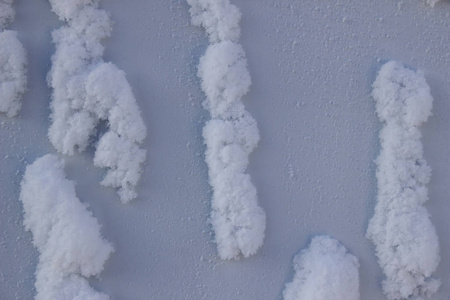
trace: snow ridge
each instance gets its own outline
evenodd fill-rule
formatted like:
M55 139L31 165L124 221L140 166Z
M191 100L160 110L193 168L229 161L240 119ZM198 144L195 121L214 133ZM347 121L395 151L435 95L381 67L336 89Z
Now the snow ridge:
M6 113L7 117L12 117L16 116L21 106L21 99L26 90L27 81L26 72L27 61L25 49L17 37L17 33L14 31L4 29L14 20L15 12L13 8L13 0L0 0L0 112Z
M108 169L101 185L117 188L120 199L123 203L129 202L137 196L135 189L140 177L147 152L140 147L146 135L146 128L131 88L123 71L110 62L104 62L102 57L104 50L101 41L111 35L112 23L107 12L97 8L100 0L76 0L70 1L50 0L53 12L69 24L54 31L52 35L56 50L52 58L52 67L48 75L48 85L53 88L51 107L51 124L48 135L51 142L58 151L64 154L72 155L76 149L81 152L85 150L97 133L96 129L102 124L107 124L106 133L102 134L96 146L94 165Z
M37 291L36 300L56 299L61 300L86 299L93 300L105 300L109 297L92 289L85 277L96 276L103 270L103 266L113 250L111 244L104 240L100 233L100 226L97 221L87 209L87 205L80 202L75 193L75 184L66 178L63 170L64 166L57 156L49 154L37 159L33 164L28 166L21 184L20 198L24 209L24 226L33 234L33 243L40 253L36 274L35 286Z
M346 248L336 240L326 236L318 236L313 238L309 247L301 251L294 259L294 268L296 273L292 282L288 283L283 293L285 300L327 300L331 299L340 300L360 300L359 287L359 264L357 258L351 254L347 252Z
M378 199L373 218L369 222L367 236L375 244L378 261L386 276L382 287L388 299L422 299L435 293L439 287L440 281L431 277L440 262L438 238L427 211L422 205L428 200L428 191L426 186L430 180L431 170L424 159L419 126L427 120L431 113L433 99L430 93L430 89L422 74L406 68L398 62L392 61L382 66L374 83L372 95L376 102L377 113L384 126L380 133L381 151L377 161Z
M201 86L206 95L204 103L205 108L209 110L212 118L204 127L203 136L207 148L205 160L209 169L209 180L213 190L211 221L214 230L219 256L223 259L239 259L241 253L245 258L255 253L263 245L266 218L264 211L258 204L256 189L252 183L249 175L245 173L248 163L248 156L254 149L260 139L256 122L245 109L241 99L248 91L251 83L244 51L238 41L240 34L239 22L241 15L238 8L226 0L188 0L193 25L204 27L211 43L199 63L198 70L198 75L202 81Z

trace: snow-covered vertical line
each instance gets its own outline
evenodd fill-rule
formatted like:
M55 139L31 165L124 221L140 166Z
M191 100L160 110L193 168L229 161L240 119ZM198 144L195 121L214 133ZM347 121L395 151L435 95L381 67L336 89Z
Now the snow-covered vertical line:
M213 190L211 221L214 231L219 255L223 259L238 259L241 253L245 258L253 254L263 245L266 218L263 210L258 204L256 189L252 183L249 175L245 173L248 165L248 157L259 141L259 135L256 122L245 109L241 99L248 91L251 83L244 51L238 41L240 34L239 22L241 15L238 8L226 0L188 0L193 25L201 26L205 29L211 43L199 63L198 74L202 81L202 89L207 96L203 106L210 111L212 119L204 126L203 135L206 146L206 160L209 170L209 180Z
M430 93L430 89L422 74L406 68L398 62L392 61L382 66L374 83L372 95L376 102L377 113L384 126L380 134L381 151L377 161L378 200L373 218L369 222L367 237L374 242L379 263L386 277L383 283L383 289L388 299L422 299L436 292L440 284L439 280L431 277L440 262L438 238L427 211L422 205L428 200L428 191L426 186L430 180L431 170L424 159L419 126L427 120L431 113L433 99Z
M26 90L27 80L26 72L27 62L25 49L17 37L17 33L14 31L4 29L13 21L15 14L13 7L13 0L0 0L0 112L5 113L8 117L12 117L16 116L21 106L21 99Z
M131 88L124 73L113 64L104 61L102 57L104 50L101 41L111 35L112 25L108 12L97 8L100 0L50 0L52 9L60 19L66 21L67 25L55 30L52 35L56 50L52 58L52 67L48 75L48 84L53 89L51 107L51 124L48 135L51 142L58 151L64 154L72 155L76 148L79 152L85 150L95 135L97 126L104 121L107 125L107 130L100 138L96 146L94 161L95 166L107 168L107 172L102 185L118 188L118 193L122 202L128 202L136 197L135 187L138 183L146 156L146 152L141 146L146 135L146 128Z
M107 295L96 291L90 287L86 277L97 276L103 269L104 264L113 250L112 246L101 237L100 226L85 204L81 204L75 193L75 183L65 178L63 162L54 155L45 155L27 167L21 186L20 198L24 209L24 226L33 234L33 243L40 253L36 274L36 300L47 300L51 299L66 300L80 299L101 300L110 299Z
M285 300L360 300L359 285L359 264L357 258L348 252L345 247L336 240L326 236L318 236L313 238L309 247L301 251L294 259L294 263L295 274L292 282L288 283L283 293Z

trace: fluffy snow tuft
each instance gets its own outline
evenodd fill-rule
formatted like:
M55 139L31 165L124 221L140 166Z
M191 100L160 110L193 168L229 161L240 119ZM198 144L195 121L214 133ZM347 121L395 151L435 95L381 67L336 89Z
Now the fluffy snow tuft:
M36 274L36 299L58 299L62 300L83 299L109 299L106 295L97 292L90 287L85 277L98 275L103 269L104 264L113 250L112 246L100 236L100 226L97 221L87 209L87 205L80 202L75 193L75 184L66 178L63 170L64 164L54 155L45 155L27 167L21 186L20 199L23 203L25 228L33 234L33 243L40 253Z
M0 0L0 112L6 113L7 117L12 117L16 116L21 106L21 99L26 90L27 79L26 74L26 67L27 63L26 58L26 53L24 48L18 39L15 31L3 30L14 20L15 12L13 6L13 0Z
M71 1L65 0L49 0L50 4L51 4L52 10L58 16L60 20L64 21L68 21L76 17L80 12L82 10L86 7L92 6L93 8L97 8L99 4L100 0L69 0Z
M239 22L241 16L239 10L227 0L212 1L208 0L186 0L191 6L192 23L197 26L204 26L211 43L200 60L198 68L198 76L202 80L201 86L206 95L204 103L205 108L209 110L212 118L205 126L203 132L204 141L207 147L205 160L209 169L209 182L213 189L211 223L214 230L219 256L223 259L238 259L241 253L245 258L255 253L263 245L266 219L264 211L258 204L256 189L252 183L249 175L245 173L248 165L248 157L259 141L259 135L256 122L245 109L241 99L248 91L251 83L244 51L237 41L240 35Z
M19 40L15 31L6 30L0 33L0 112L4 112L7 116L12 117L17 114L21 106L21 99L26 90L27 79L26 74L26 52Z
M247 93L251 84L251 79L247 67L247 63L244 51L239 44L229 41L223 41L209 46L204 55L200 60L198 68L198 75L202 80L202 89L205 93L207 97L207 101L205 101L205 105L213 118L227 118L236 113L230 111L236 102L241 102L241 98Z
M255 253L263 243L265 226L265 213L258 205L256 189L251 182L249 174L244 174L248 164L248 155L257 145L259 136L255 121L246 111L242 118L235 120L212 119L206 125L203 131L204 140L207 146L206 159L209 169L210 183L214 190L212 204L211 222L215 232L215 237L219 254L222 259L228 259L237 258L241 253L246 257Z
M56 50L52 58L52 67L48 75L48 83L53 89L51 108L52 112L51 117L52 123L49 129L49 139L57 150L64 154L72 155L76 149L81 152L87 148L96 134L97 126L106 121L107 130L98 142L94 160L96 166L107 168L107 173L101 184L117 188L121 201L125 203L137 197L134 189L139 180L146 153L140 146L146 135L146 128L131 88L124 73L113 64L104 62L102 57L104 50L101 41L111 34L112 23L107 12L96 8L98 1L81 0L71 1L51 0L53 9L61 18L68 21L68 25L54 31L52 35Z
M369 223L367 237L374 242L379 263L387 277L383 284L383 289L388 299L421 299L436 292L440 284L438 280L431 277L439 263L439 244L435 229L426 210L422 205L429 198L426 185L430 182L431 170L423 157L423 148L420 140L421 134L418 128L431 115L432 99L429 87L421 73L406 68L398 62L392 61L382 66L373 85L373 96L376 102L378 116L385 124L380 134L381 152L377 160L378 200L374 215Z
M287 284L283 294L285 300L360 300L359 287L359 264L357 258L349 253L338 241L327 236L319 236L312 239L310 246L306 249L302 250L294 259L294 263L295 274L292 282Z
M241 14L238 8L234 5L230 4L230 0L187 0L188 4L191 6L190 11L192 23L195 26L202 26L205 30L211 42L214 43L225 40L236 41L240 38L240 29L239 25Z
M13 21L15 16L15 12L13 6L13 0L0 0L0 31L4 29Z

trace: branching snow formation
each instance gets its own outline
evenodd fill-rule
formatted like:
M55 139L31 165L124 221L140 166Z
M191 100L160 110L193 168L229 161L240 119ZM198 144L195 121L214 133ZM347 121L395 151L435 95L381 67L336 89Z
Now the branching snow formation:
M107 124L107 131L101 135L96 148L94 162L96 166L107 168L107 173L101 184L119 189L118 193L122 202L128 202L136 197L135 187L138 183L146 156L146 151L140 147L146 135L146 128L131 88L124 73L112 63L104 62L102 57L104 50L101 41L111 34L112 24L107 11L96 9L99 1L89 0L66 1L62 0L50 0L53 10L61 20L67 21L68 25L54 31L52 35L56 50L52 58L52 67L48 75L48 83L53 89L51 108L52 112L51 117L52 123L49 130L49 138L56 149L63 154L72 155L76 149L81 152L88 147L100 124Z
M257 145L259 138L256 122L245 109L241 99L248 91L251 83L244 51L238 41L240 33L239 23L241 15L237 7L233 5L227 0L186 0L191 6L190 10L193 25L204 27L211 43L199 63L198 70L198 75L202 81L201 86L206 95L204 105L209 111L212 118L204 127L203 135L206 146L206 160L209 170L209 180L213 190L211 221L214 231L219 255L223 259L239 259L241 253L245 258L255 253L263 244L265 228L265 214L262 208L258 205L257 192L252 183L249 175L245 173L248 165L248 157Z
M440 262L438 238L427 211L422 205L428 200L427 184L430 180L431 171L423 157L423 148L420 140L421 134L418 127L427 120L431 113L433 99L430 93L430 89L422 74L406 68L398 62L392 61L382 66L374 83L372 95L376 102L377 113L384 126L380 134L381 152L377 160L378 200L373 218L369 222L367 237L374 242L379 263L387 278L383 283L383 289L388 299L422 299L436 292L440 284L439 280L431 277Z
M316 236L311 242L309 248L301 251L294 259L294 263L295 274L292 282L287 284L283 294L285 300L360 300L359 287L359 264L357 258L348 252L338 241L327 236Z
M25 92L27 83L26 70L27 61L25 49L18 39L15 31L5 30L6 26L13 21L15 14L13 7L13 0L0 0L0 112L6 113L7 117L13 117L17 114L21 106L21 100L22 96Z
M87 209L87 205L81 203L76 196L74 183L66 178L63 169L63 163L54 155L45 155L27 167L21 186L20 198L23 204L25 228L33 234L33 243L40 253L36 274L36 300L47 300L51 299L66 300L80 299L99 300L110 299L107 295L98 292L90 287L86 277L97 276L102 270L105 262L113 250L112 246L102 238L98 222Z

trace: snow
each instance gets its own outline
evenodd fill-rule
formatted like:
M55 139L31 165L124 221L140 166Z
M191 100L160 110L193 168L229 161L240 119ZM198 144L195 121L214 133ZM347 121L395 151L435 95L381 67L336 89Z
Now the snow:
M84 204L76 197L74 182L67 180L63 170L64 164L57 156L48 154L38 159L32 164L27 167L21 186L20 199L23 203L25 228L33 233L33 244L39 251L39 261L36 272L36 299L68 299L109 299L109 297L97 292L90 287L85 277L96 276L102 271L105 263L113 250L111 244L104 240L100 233L100 226Z
M240 34L240 28L239 23L241 18L241 14L239 10L236 6L231 4L229 0L186 0L190 6L189 12L190 11L192 23L195 26L201 26L205 29L211 43L214 43L227 40L236 42L239 38Z
M0 112L4 112L7 116L12 117L16 116L21 106L21 99L26 90L27 79L26 76L26 68L27 62L25 49L17 38L17 32L9 30L5 30L0 33Z
M210 43L203 28L192 26L188 2L179 0L129 1L105 0L98 7L109 12L115 26L111 36L103 41L103 60L114 64L126 73L149 133L140 148L147 150L147 160L135 192L140 196L128 205L121 205L115 190L98 184L104 177L105 169L94 166L93 161L99 139L108 125L102 121L85 151L64 157L66 176L76 182L77 197L87 204L102 227L102 236L114 245L115 252L107 262L100 278L89 277L87 284L115 299L154 300L165 299L213 299L217 300L282 299L285 284L294 278L293 257L302 249L306 249L314 236L326 234L338 240L360 261L360 299L386 299L382 289L383 271L378 263L374 245L365 235L377 201L376 159L380 153L379 133L383 125L376 113L376 103L371 95L373 83L381 66L389 60L401 61L410 68L422 70L433 97L433 115L420 127L424 158L432 169L431 181L427 186L430 200L424 204L439 238L441 260L433 276L441 279L441 287L429 300L447 299L450 294L450 239L448 234L450 209L447 198L449 190L450 92L450 57L447 50L450 43L450 6L448 1L441 1L432 9L424 1L358 0L314 1L230 0L241 12L239 45L244 49L252 86L243 98L245 108L257 122L260 139L257 147L251 153L246 171L257 191L258 202L267 215L264 242L255 255L238 261L220 259L213 229L208 223L211 211L213 192L208 180L203 128L211 117L203 105L206 97L197 74L197 65ZM57 152L48 139L51 89L45 79L52 66L51 58L55 51L51 32L65 25L51 9L50 1L14 1L16 19L7 29L16 31L28 54L28 91L23 96L21 109L16 119L0 114L0 299L35 299L35 273L40 253L32 244L32 234L23 228L22 204L19 200L20 184L27 165L44 154Z
M217 118L226 119L241 114L244 110L241 99L249 90L251 83L250 75L247 69L247 63L244 51L239 44L227 40L212 45L208 47L205 55L201 57L198 69L198 75L202 80L201 86L207 97L205 105L213 118Z
M15 15L15 11L13 7L13 0L0 0L0 112L6 113L7 117L12 117L16 116L21 106L21 99L26 90L27 81L26 74L26 68L27 62L26 53L21 43L18 39L15 31L5 29L14 19Z
M240 253L245 257L255 254L263 244L266 220L264 210L258 205L257 192L249 175L245 173L248 165L248 157L258 144L259 136L256 122L246 110L241 99L248 92L251 82L244 50L237 42L240 34L239 24L240 16L239 10L227 0L221 1L194 1L188 0L193 25L204 27L211 43L204 54L200 59L198 67L198 76L201 80L201 87L206 95L204 106L210 113L212 119L206 123L203 132L204 141L207 147L205 160L209 169L209 182L213 189L211 221L215 234L215 238L219 255L223 259L239 259Z
M0 30L3 30L8 25L12 22L15 16L15 11L13 7L13 0L1 0L0 3Z
M380 140L382 149L377 161L378 201L373 218L370 220L367 236L375 243L378 260L387 278L383 283L383 289L388 299L420 299L431 296L439 287L440 281L431 276L440 263L438 236L427 211L422 205L428 200L427 185L430 181L431 170L424 159L419 126L427 120L431 113L433 99L430 93L430 88L422 74L406 68L398 62L392 61L382 66L374 83L372 95L376 102L377 115L385 125L380 134Z
M328 236L318 236L313 238L308 248L301 251L294 259L294 263L295 274L292 282L288 283L283 293L285 300L326 300L330 299L341 300L360 300L359 287L359 264L358 259L347 251L345 247L336 240Z
M117 188L121 201L125 204L138 196L134 189L138 182L145 159L146 151L140 147L146 135L146 129L131 88L124 73L113 64L103 61L104 46L100 42L111 34L112 22L107 12L96 8L99 1L61 1L51 1L53 11L58 14L59 18L67 21L68 25L54 31L52 35L56 50L52 58L52 68L48 75L48 83L53 89L51 108L52 112L51 116L52 122L49 131L50 140L57 150L64 154L73 155L76 149L81 152L90 145L100 123L107 121L107 132L100 137L94 159L95 166L108 168L102 185Z

